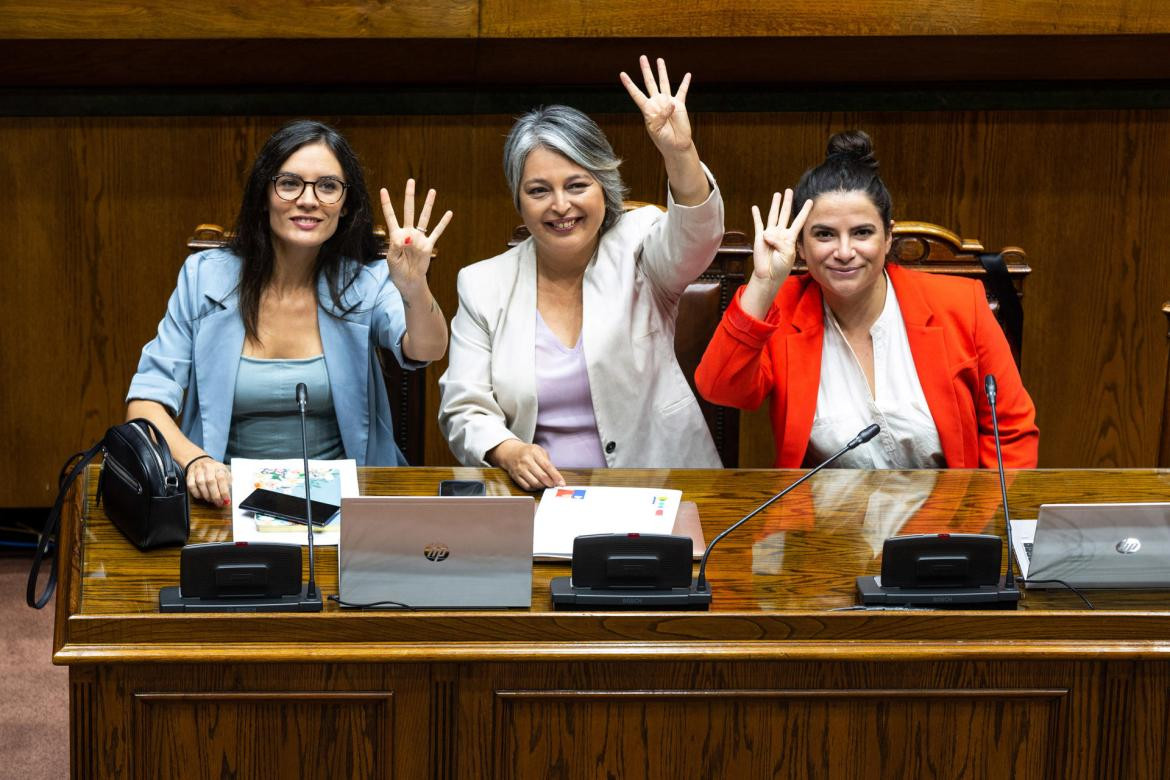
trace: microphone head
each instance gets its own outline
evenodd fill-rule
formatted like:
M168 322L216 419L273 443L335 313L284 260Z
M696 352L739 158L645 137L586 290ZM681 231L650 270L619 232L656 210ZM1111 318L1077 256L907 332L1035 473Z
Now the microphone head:
M298 405L303 407L307 405L308 401L306 384L302 382L297 384L296 389L296 398Z
M989 374L985 376L985 393L988 399L989 403L994 405L996 401L997 391L996 381L994 375Z
M880 431L880 426L874 423L865 428L846 445L845 449L849 450L869 441L877 435Z

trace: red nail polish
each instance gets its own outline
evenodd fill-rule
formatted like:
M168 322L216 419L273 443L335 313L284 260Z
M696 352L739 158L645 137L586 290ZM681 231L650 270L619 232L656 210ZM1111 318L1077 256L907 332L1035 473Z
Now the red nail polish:
M226 506L230 504L230 499L224 499L223 501L223 505Z

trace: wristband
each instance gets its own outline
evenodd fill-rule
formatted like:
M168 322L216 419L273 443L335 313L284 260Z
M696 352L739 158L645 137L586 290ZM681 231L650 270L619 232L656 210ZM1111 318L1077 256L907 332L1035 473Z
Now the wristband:
M208 460L213 458L208 454L202 454L197 456L189 461L184 468L184 473L186 473L195 462L201 459L207 458Z

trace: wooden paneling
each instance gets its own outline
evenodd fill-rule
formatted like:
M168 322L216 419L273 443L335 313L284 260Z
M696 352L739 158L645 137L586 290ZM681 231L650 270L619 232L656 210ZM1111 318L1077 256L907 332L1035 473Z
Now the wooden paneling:
M1118 669L1113 687L1119 690L1119 695L1114 698L1109 716L1127 719L1133 726L1123 734L1111 735L1120 745L1124 761L1120 767L1103 767L1101 776L1130 777L1170 777L1170 746L1161 737L1170 732L1170 663L1135 664L1132 676L1125 676L1125 669Z
M609 0L577 0L553 5L527 0L446 0L425 3L341 2L211 0L194 7L158 0L93 4L78 0L8 0L0 6L0 28L6 37L20 39L83 38L99 39L282 38L372 38L517 37L540 38L671 37L842 36L1070 35L1149 34L1170 32L1170 9L1159 0L986 0L973 4L962 0L840 0L815 4L793 0L702 0L692 3Z
M613 73L646 51L701 73L708 83L789 88L803 83L873 83L967 81L1170 79L1170 7L1159 0L998 0L973 3L962 0L844 0L816 4L799 0L706 0L684 4L654 0L582 0L553 4L524 0L443 0L436 2L213 0L195 6L162 1L93 3L82 0L10 0L0 4L0 39L7 54L0 63L0 86L18 89L45 87L257 87L263 93L279 90L295 101L309 84L396 90L406 86L469 85L556 90L559 86L613 84ZM292 57L289 41L312 41L309 49Z
M461 726L476 736L472 765L460 767L465 776L519 778L604 776L605 769L620 766L628 773L647 778L814 776L863 778L944 776L1095 777L1097 741L1095 723L1100 667L1079 663L1047 668L1041 664L887 664L661 664L630 664L619 670L601 665L483 666L464 675Z
M984 0L978 3L931 0L839 0L814 4L799 0L700 0L696 2L629 3L622 0L584 0L546 5L524 0L481 0L481 34L486 37L612 37L635 34L650 37L766 36L879 35L1024 35L1146 33L1170 32L1170 8L1158 0L1042 0L1024 3L1013 0Z
M616 72L635 68L640 53L663 57L676 68L695 71L696 85L734 93L745 88L791 90L818 84L833 84L856 100L856 85L884 85L911 82L929 84L973 81L972 96L986 99L986 82L1009 82L1008 90L1028 89L1028 81L1147 80L1170 78L1170 60L1161 55L1170 47L1170 34L1019 37L920 37L900 35L849 37L836 34L816 37L726 38L595 38L515 40L505 38L385 39L321 38L313 40L307 54L289 59L289 42L281 39L239 40L228 38L186 40L2 39L6 55L0 63L0 87L12 89L55 88L80 91L82 101L118 106L115 113L126 113L123 100L89 93L82 88L250 88L264 99L262 113L280 113L279 101L341 100L356 87L388 91L474 85L489 90L501 88L556 94L559 87L617 86ZM555 84L535 78L536 63L556 69ZM306 86L331 86L338 94L308 95ZM61 113L58 101L45 99L40 112ZM371 104L359 98L348 112L367 113ZM182 103L185 94L165 89L166 101ZM942 102L935 96L924 92L921 99ZM736 107L749 106L751 98L742 98Z
M316 778L356 777L391 778L393 761L393 694L389 692L348 693L327 691L219 692L177 693L138 690L133 694L134 708L132 716L140 731L135 737L143 747L135 774L143 777L206 778L226 769L245 777L262 776ZM272 729L277 723L283 726L277 734ZM197 742L188 737L193 734L202 735Z
M1170 263L1161 236L1160 216L1170 210L1170 193L1160 172L1170 170L1170 110L696 114L697 146L723 187L728 229L750 228L750 205L795 182L804 168L820 160L830 132L859 126L871 132L895 205L895 216L943 224L992 248L1024 246L1034 271L1025 288L1024 380L1038 407L1042 466L1137 466L1154 464L1164 394L1166 342L1159 306L1170 291ZM47 505L54 495L56 473L66 454L88 445L123 414L123 398L142 345L152 336L182 262L184 242L199 221L231 224L251 157L282 118L0 118L0 166L33 182L23 196L11 199L0 329L5 347L0 352L0 439L10 443L0 453L0 506ZM363 158L371 185L399 188L408 175L439 190L439 204L456 212L432 273L432 288L449 318L456 310L455 275L459 267L500 252L518 219L503 180L499 157L511 117L505 115L325 117L346 132ZM597 115L620 157L633 199L660 201L666 184L662 166L633 113ZM771 442L766 416L744 415L741 465L769 465ZM440 465L452 462L437 427L437 381L445 362L429 368L426 463Z
M204 666L138 666L132 676L116 666L99 669L86 697L74 699L75 718L84 723L103 724L121 736L114 745L107 742L101 751L94 750L94 742L74 747L74 776L143 778L267 777L344 778L428 777L429 756L414 746L431 742L427 729L430 690L426 675L413 674L410 667L391 668L368 665L332 665L328 667L295 664L281 666L239 665L229 669Z
M328 38L473 37L477 31L479 4L474 0L432 0L406 3L350 2L339 0L281 2L277 0L221 0L193 5L157 0L91 3L80 0L6 0L0 6L0 27L4 38L25 39L163 39Z

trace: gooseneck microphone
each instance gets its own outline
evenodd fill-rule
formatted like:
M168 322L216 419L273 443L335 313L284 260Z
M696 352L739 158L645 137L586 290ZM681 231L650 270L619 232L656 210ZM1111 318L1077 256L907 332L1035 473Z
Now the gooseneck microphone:
M709 556L719 541L772 504L793 490L821 470L831 464L847 452L869 441L879 433L881 427L877 424L871 424L859 433L843 447L823 462L809 471L783 490L770 498L758 507L719 534L715 538L708 546L700 562L699 571L695 587L696 591L707 591L707 585L705 571Z
M1005 589L1011 589L1015 587L1012 561L1014 553L1011 524L1006 487L1006 480L1003 462L997 415L997 385L994 375L988 374L985 378L985 392L991 412L998 473L1000 483L1006 535L1007 555L1007 567L1004 582Z
M180 585L161 588L159 594L159 612L322 612L324 604L315 585L314 539L311 514L309 469L305 415L308 402L306 385L302 383L296 386L296 399L300 410L305 472L305 494L309 552L308 585L302 585L302 546L280 542L216 542L184 545L180 559Z
M310 471L307 446L306 419L306 414L308 402L307 387L305 383L298 383L296 387L296 399L300 415L302 439L302 451L304 463L304 478L306 513L308 536L308 580L306 590L306 597L310 599L316 599L314 544L314 535L311 498L310 491Z

